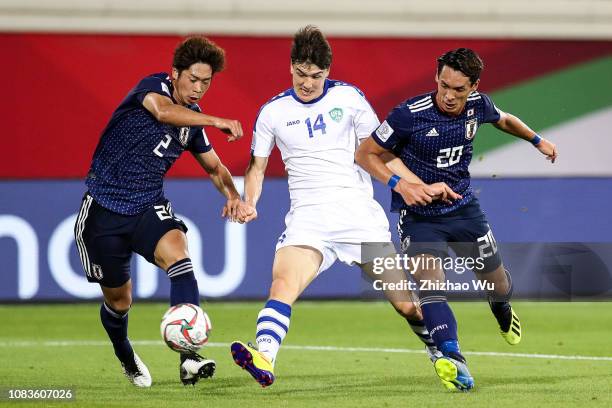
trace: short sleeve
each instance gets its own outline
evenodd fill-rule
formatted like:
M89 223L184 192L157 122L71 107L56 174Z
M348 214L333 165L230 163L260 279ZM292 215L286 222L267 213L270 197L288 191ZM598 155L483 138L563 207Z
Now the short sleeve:
M358 139L364 139L370 136L373 130L377 128L380 124L380 122L376 114L367 100L361 93L357 97L359 101L356 114L354 118L354 128Z
M211 150L212 146L209 141L204 129L201 127L192 127L190 130L190 142L188 148L189 151L196 154L201 153L205 153Z
M148 93L153 92L167 97L172 98L170 88L166 82L162 78L155 76L148 76L140 81L132 91L141 104L145 97Z
M274 127L273 127L271 115L268 106L264 106L261 110L256 120L254 127L251 149L251 155L258 157L269 157L275 144L275 139L273 131Z
M492 101L489 96L481 93L482 101L483 101L484 117L483 121L486 123L495 123L499 121L501 117L500 111L499 110Z
M392 110L383 123L380 124L372 134L373 139L381 146L388 150L392 150L399 142L407 143L411 135L412 125L412 116L409 110L402 104Z

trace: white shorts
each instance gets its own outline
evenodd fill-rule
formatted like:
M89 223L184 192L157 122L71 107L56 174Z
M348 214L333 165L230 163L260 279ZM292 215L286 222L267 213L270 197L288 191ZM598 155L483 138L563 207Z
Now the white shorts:
M308 246L317 249L323 256L323 260L317 275L329 268L337 259L349 265L368 262L370 260L362 260L362 242L374 242L391 243L388 220L382 207L373 198L357 200L346 200L336 203L315 204L293 207L285 217L286 229L279 238L275 250L288 246ZM393 247L388 252L395 252Z

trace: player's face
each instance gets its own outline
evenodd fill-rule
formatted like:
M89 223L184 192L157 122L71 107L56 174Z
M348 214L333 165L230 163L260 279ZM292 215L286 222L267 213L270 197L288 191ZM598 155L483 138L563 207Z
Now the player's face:
M179 73L176 69L173 69L173 82L174 88L173 97L180 105L189 105L198 103L204 94L209 89L212 79L213 73L210 65L203 63L196 63Z
M314 64L305 63L303 64L292 64L291 69L293 88L297 96L304 102L308 102L322 95L324 88L325 80L329 74L329 69L322 69Z
M444 65L439 75L436 75L437 88L436 101L439 108L446 113L452 115L457 115L461 114L465 106L468 96L478 87L479 79L472 85L470 79L461 72Z

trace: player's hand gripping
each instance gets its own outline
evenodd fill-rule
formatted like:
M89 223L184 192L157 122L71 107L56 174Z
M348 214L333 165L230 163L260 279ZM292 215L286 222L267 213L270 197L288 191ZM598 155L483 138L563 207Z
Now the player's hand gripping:
M551 163L555 163L556 158L558 157L558 153L555 144L552 143L546 139L542 138L540 142L536 147L540 152L546 156L547 156L546 159L551 161Z
M256 219L258 215L256 208L252 205L245 202L242 202L238 210L238 219L240 223L247 223L251 221Z
M231 222L240 222L238 215L239 208L241 203L243 203L239 196L235 197L232 197L227 200L222 210L221 216L224 218L228 218Z
M431 203L433 200L432 195L428 191L429 186L423 184L411 183L408 182L403 179L400 179L396 186L392 189L401 195L405 202L409 205L419 205L424 206Z
M450 203L455 200L464 198L461 195L453 191L446 183L442 182L438 182L427 186L425 190L434 200L440 200L446 203Z
M235 141L239 139L243 136L243 132L242 127L239 121L230 119L216 118L214 122L213 126L219 129L225 133L229 135L227 141L231 142Z

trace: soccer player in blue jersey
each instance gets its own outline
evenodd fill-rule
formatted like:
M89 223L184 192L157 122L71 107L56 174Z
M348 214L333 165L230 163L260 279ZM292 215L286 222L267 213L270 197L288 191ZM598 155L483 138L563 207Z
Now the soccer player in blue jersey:
M75 236L79 254L88 281L100 284L104 298L100 311L101 320L127 377L136 386L149 387L152 381L149 370L134 351L128 338L128 312L132 303L132 288L129 266L133 251L166 271L171 283L170 305L184 303L199 304L199 292L187 246L185 224L175 216L170 202L163 195L163 180L166 173L184 150L190 151L227 201L221 214L234 221L242 202L228 170L222 163L209 142L202 126L213 126L229 134L228 140L232 141L241 137L243 132L239 122L203 114L197 104L209 88L215 74L224 68L225 55L223 50L204 37L190 37L181 42L175 50L171 73L157 73L143 78L127 95L114 112L99 140L86 181L88 190L83 199L75 226ZM196 354L180 354L180 380L185 384L195 384L199 379L214 375L215 363Z
M469 167L473 149L472 143L479 125L490 122L500 130L530 142L553 163L558 156L555 145L537 134L518 118L497 108L488 96L477 91L483 64L479 56L471 49L459 48L439 56L436 79L438 90L408 99L397 106L356 152L356 161L374 177L393 188L392 211L400 212L398 229L404 250L411 256L422 256L424 260L445 257L449 244L459 257L480 258L482 267L473 269L478 278L493 283L495 289L487 294L491 310L500 327L502 336L511 346L522 340L520 323L509 302L512 294L512 282L508 272L504 267L494 237L470 185ZM445 291L435 290L420 290L420 304L426 326L443 357L435 361L434 368L447 389L469 390L475 384L458 345L457 322L447 302ZM435 201L425 206L413 206L405 202L398 192L405 184L434 183L442 181L463 197L452 202ZM418 281L445 282L444 270L435 262L424 262L415 275ZM400 175L393 174L385 165L381 157L392 150L411 171Z

